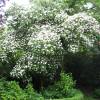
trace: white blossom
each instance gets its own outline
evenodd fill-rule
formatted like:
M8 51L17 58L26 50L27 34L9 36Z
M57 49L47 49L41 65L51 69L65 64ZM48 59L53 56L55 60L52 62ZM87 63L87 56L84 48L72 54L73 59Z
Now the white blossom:
M93 3L89 2L87 2L84 6L83 4L84 8L89 9L93 8L94 7Z
M91 32L95 31L93 32L98 33L100 34L100 27L99 23L96 19L91 16L87 15L87 14L83 12L81 13L75 14L71 16L69 16L63 24L63 26L69 29L74 30L76 27L77 32L85 33L83 32L87 31L91 31L89 32L93 31Z
M83 12L82 12L75 14L71 16L68 16L65 21L66 22L63 22L61 27L62 31L61 33L65 33L61 35L69 42L68 46L69 44L69 49L67 50L73 51L71 48L76 49L80 48L79 47L80 42L79 44L80 38L83 42L84 40L84 44L90 46L88 47L93 47L93 45L95 41L95 37L98 33L99 36L100 32L100 25L98 21L96 19L89 15ZM77 45L77 47L75 47L72 45ZM77 50L73 50L75 51L79 51ZM59 29L60 31L60 28Z
M52 73L49 74L53 75L52 74L58 67L57 65L60 63L61 57L63 54L62 49L63 51L62 45L60 39L60 35L59 35L51 30L52 27L49 25L42 25L38 30L40 31L34 32L33 32L29 40L28 45L30 48L30 52L28 52L19 59L17 63L13 69L10 74L11 74L11 76L19 78L24 76L25 74L26 76L26 70L28 69L30 71L34 71L32 72L43 74L43 75L49 73L48 70L49 72L48 67L51 71L52 69ZM27 62L26 64L24 63ZM49 57L50 56L52 57Z

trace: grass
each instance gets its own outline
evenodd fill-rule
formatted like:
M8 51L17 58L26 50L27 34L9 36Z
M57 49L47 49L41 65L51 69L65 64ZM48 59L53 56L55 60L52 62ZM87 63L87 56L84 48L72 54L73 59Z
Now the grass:
M57 99L47 99L50 100L100 100L100 99L96 99L91 96L93 95L88 95L88 96L83 94L83 93L79 91L74 97L70 98Z
M80 91L78 91L76 95L73 97L69 98L57 99L46 99L49 100L84 100L84 94Z

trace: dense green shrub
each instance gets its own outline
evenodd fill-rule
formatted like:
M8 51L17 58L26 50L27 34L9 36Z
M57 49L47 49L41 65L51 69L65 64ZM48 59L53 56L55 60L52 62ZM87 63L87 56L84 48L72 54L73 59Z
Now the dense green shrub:
M61 93L60 94L60 90L58 91L55 90L58 88L58 85L57 88L55 87L56 85L52 86L51 85L49 89L42 92L43 94L43 95L42 97L41 95L37 93L33 88L31 84L28 84L26 88L24 89L20 88L20 86L14 81L5 81L5 79L0 79L0 99L3 100L44 100L44 99L43 97L44 95L45 99L49 98L48 99L52 98L50 99L55 98L60 98L62 100L68 100L66 99L71 100L85 100L83 99L83 95L79 90L73 89L71 89L70 93L66 95L65 95ZM67 84L68 86L68 83Z
M0 82L0 99L3 100L44 100L42 96L40 94L36 93L32 86L33 85L28 84L30 85L27 85L26 89L21 89L17 82L13 81L7 82L9 81L5 81L4 79L1 79Z
M75 81L73 81L72 76L73 75L69 74L61 73L61 77L60 80L53 85L48 87L46 90L42 91L43 96L46 98L59 98L70 97L74 96L74 95L76 91L74 88L75 84Z

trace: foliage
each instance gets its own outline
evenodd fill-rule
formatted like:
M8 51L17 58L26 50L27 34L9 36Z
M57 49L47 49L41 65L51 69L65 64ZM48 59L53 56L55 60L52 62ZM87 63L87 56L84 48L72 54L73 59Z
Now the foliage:
M80 52L86 52L91 51L92 47L98 49L99 45L96 45L97 42L99 44L98 38L100 37L99 32L100 34L100 29L99 18L95 16L93 18L91 13L93 9L93 6L91 9L87 7L87 3L83 0L32 0L33 2L28 8L24 8L15 4L5 13L7 21L6 24L6 28L4 32L3 33L3 37L0 46L0 57L3 62L2 64L5 69L7 65L7 67L10 68L10 73L11 77L19 79L30 79L30 77L39 75L42 78L54 79L56 73L62 66L63 57L65 53L69 53L69 52L73 53Z
M58 88L59 91L62 92L63 95L67 95L67 94L70 90L74 88L75 84L75 80L74 82L71 74L66 74L62 72L61 75L60 81L56 84Z
M62 44L60 40L60 36L56 33L55 32L53 27L54 26L49 23L47 24L48 21L52 20L51 17L53 14L54 13L53 10L51 12L47 12L46 16L44 10L38 9L37 10L33 7L32 9L26 9L28 10L26 13L26 10L20 6L15 5L11 8L10 8L6 14L8 16L7 23L8 27L7 28L7 34L5 31L5 38L2 44L2 48L4 49L5 53L5 54L10 53L12 54L11 57L14 60L13 69L11 73L12 78L13 77L20 78L24 77L24 78L28 76L26 73L30 73L31 74L35 73L37 74L41 74L41 76L46 76L51 79L54 77L55 72L61 64L63 56L63 51ZM9 62L7 58L6 60L12 67L12 63ZM46 21L46 26L45 24ZM14 7L16 6L16 8ZM49 15L50 13L50 17ZM42 16L43 15L45 16Z
M44 100L42 96L36 93L33 88L32 85L29 84L26 88L27 89L22 90L24 89L21 89L19 85L17 85L19 84L14 81L6 82L8 81L0 80L0 99L3 100L17 100L15 99L20 100Z
M90 53L85 52L81 53L79 52L74 54L71 53L67 54L64 59L65 59L64 62L65 62L64 66L65 64L64 70L65 68L66 72L70 72L73 73L74 78L76 79L78 84L86 85L86 86L88 85L93 87L95 86L99 86L100 82L100 67L97 66L100 66L100 60L99 62L100 56L100 54L98 53L94 53L88 52Z
M45 98L59 98L70 97L74 96L74 95L76 91L74 88L75 84L75 81L73 81L72 76L71 74L66 74L62 72L61 75L61 76L60 80L53 85L48 87L47 89L42 92L44 93L42 93Z
M97 39L96 36L98 35L100 27L98 21L96 21L96 19L91 16L90 16L85 13L77 13L79 14L75 14L72 16L67 17L67 18L63 24L62 22L63 29L62 27L63 32L59 32L63 34L61 35L62 37L64 47L66 51L75 53L76 52L84 52L86 49L87 51L91 48L93 48L94 44Z
M40 30L40 32L35 33L34 32L30 38L29 42L28 43L28 50L24 52L26 53L20 57L20 58L14 68L11 73L12 76L19 77L17 78L23 77L24 73L25 75L25 70L29 70L30 73L35 73L33 72L46 76L44 75L48 75L48 73L52 75L56 74L55 73L55 72L60 65L60 61L61 63L63 52L62 54L63 48L61 46L61 42L59 40L59 36L56 35L58 34L51 32L53 31L48 31L47 32L48 26L46 30L46 26L42 26ZM51 77L52 79L52 76Z
M93 91L93 96L96 98L100 98L100 89L98 88L99 89L95 89L94 93Z
M76 89L75 94L74 96L70 98L66 98L66 100L87 100L85 99L84 98L84 94L79 90L77 90Z

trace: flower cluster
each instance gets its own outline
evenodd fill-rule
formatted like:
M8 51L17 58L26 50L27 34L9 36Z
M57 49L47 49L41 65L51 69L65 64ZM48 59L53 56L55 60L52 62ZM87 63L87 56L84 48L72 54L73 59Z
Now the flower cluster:
M62 30L59 32L63 33L65 40L66 38L66 43L68 43L68 47L69 51L75 52L77 51L78 53L79 49L77 49L81 46L79 45L85 45L83 46L89 45L87 46L92 47L96 38L95 36L98 34L99 36L100 32L100 25L98 21L94 18L83 12L82 12L75 14L71 16L68 16L65 21L66 22L63 22L61 26L62 28L58 30Z
M73 16L69 16L63 24L63 26L66 26L64 27L72 30L75 30L76 28L76 31L82 33L91 32L100 33L100 27L99 23L96 19L91 16L87 15L86 13L82 12L83 13L74 14Z
M12 76L15 77L19 78L25 76L27 72L26 73L27 69L30 73L35 73L40 74L44 76L46 76L50 78L53 78L55 73L59 66L61 66L61 63L63 55L63 50L62 45L60 39L60 35L57 35L57 33L55 33L49 29L52 27L49 25L43 25L37 29L41 31L33 32L33 33L30 38L29 42L28 43L28 48L27 52L22 58L18 60L18 62L13 69L11 73Z
M13 52L15 58L17 54L17 59L15 65L10 73L12 77L20 78L30 76L30 74L38 74L42 76L48 77L52 79L60 65L61 68L61 64L63 57L63 53L64 49L67 51L75 52L79 52L80 47L82 51L82 46L93 46L93 44L95 40L95 33L100 33L100 26L96 19L91 16L90 16L83 12L84 13L73 14L75 15L69 16L65 11L61 10L59 11L56 9L53 10L49 8L38 9L32 8L31 10L29 9L26 11L25 9L21 9L18 7L13 7L13 9L9 12L10 16L7 21L8 28L6 34L5 33L5 38L2 44L2 48L3 48L5 52ZM17 53L19 52L16 52L21 50L23 52Z

